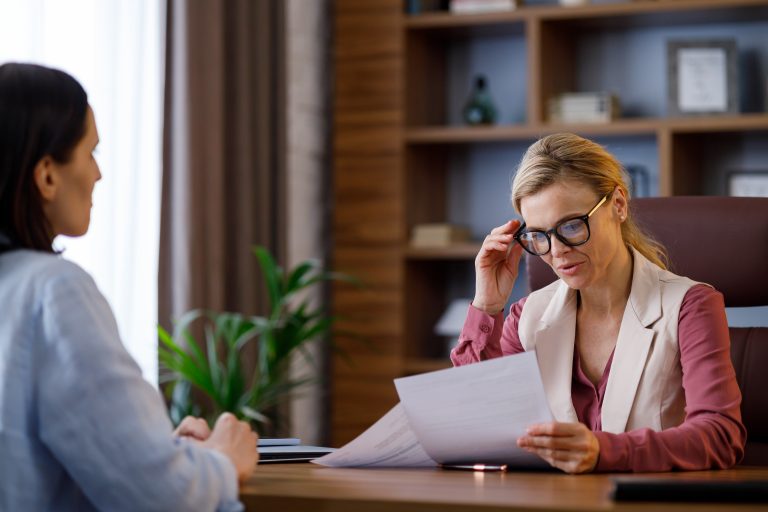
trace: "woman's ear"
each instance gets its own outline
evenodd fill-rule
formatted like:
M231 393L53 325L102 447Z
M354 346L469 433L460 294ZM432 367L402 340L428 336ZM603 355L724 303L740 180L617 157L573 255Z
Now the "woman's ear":
M621 187L616 187L614 194L613 206L617 216L621 222L625 221L629 213L628 209L629 209L628 203L626 195L624 191Z
M58 182L55 163L52 157L48 156L44 156L36 165L34 171L34 180L40 194L44 201L52 201L56 195Z

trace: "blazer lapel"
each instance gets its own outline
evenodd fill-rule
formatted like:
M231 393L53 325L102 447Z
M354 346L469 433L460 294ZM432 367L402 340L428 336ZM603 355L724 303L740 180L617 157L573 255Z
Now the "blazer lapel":
M633 280L629 299L626 306L618 336L601 411L602 426L603 432L620 433L625 431L631 410L653 341L654 331L648 327L661 317L661 301L658 272L655 267L636 251L633 250L634 261Z
M535 349L545 391L552 414L558 422L577 422L578 420L572 401L571 388L574 342L576 322L576 294L562 282L555 295L540 319L539 327L535 334Z

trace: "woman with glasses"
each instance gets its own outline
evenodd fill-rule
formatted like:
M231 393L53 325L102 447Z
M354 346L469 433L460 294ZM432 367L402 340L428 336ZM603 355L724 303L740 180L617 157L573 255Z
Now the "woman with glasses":
M516 444L566 472L694 470L731 467L742 458L746 434L740 415L741 397L730 358L730 343L722 295L709 286L666 271L664 249L641 231L630 216L629 194L619 162L600 145L572 134L555 134L535 142L524 155L512 184L512 204L525 221L512 220L490 231L476 258L476 291L457 345L450 356L456 366L535 349L554 422L530 426ZM543 258L560 279L512 305L505 320L502 314L518 275L519 261L524 252Z

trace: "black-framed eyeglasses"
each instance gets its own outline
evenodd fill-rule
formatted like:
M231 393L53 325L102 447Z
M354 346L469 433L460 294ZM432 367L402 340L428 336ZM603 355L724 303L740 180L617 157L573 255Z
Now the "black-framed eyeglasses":
M588 220L598 209L601 205L605 203L611 194L609 193L602 198L587 214L563 220L550 230L526 230L526 223L522 224L513 237L529 254L540 256L547 254L551 249L551 235L553 235L565 245L573 247L585 244L590 238L591 233Z

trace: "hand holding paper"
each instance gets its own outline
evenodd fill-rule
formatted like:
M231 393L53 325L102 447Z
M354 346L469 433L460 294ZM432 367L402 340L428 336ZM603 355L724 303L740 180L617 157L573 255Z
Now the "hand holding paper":
M337 466L390 466L397 467L434 466L436 462L448 464L467 464L482 463L532 467L546 467L547 463L539 457L518 447L517 439L525 434L529 425L552 421L534 352L530 352L469 365L394 380L402 402L360 436L333 454L317 459L315 463Z

